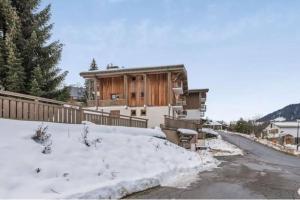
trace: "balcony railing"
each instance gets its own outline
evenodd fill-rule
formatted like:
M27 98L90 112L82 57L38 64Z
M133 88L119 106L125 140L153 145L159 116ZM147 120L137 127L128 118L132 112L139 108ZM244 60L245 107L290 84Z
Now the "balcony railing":
M114 106L125 106L127 103L126 99L117 99L115 100L98 100L99 104L97 104L101 107Z
M187 105L186 100L185 100L180 99L176 100L176 106L183 106Z
M205 112L200 112L200 117L204 117L205 116Z
M127 103L126 99L118 99L114 100L98 100L98 106L101 107L117 106L125 106ZM93 107L97 106L96 104L96 100L88 100L87 103L89 107Z
M206 112L207 108L208 107L204 104L202 104L200 108L201 113L202 112Z
M165 122L164 124L165 128L173 129L177 129L181 128L190 129L198 131L201 127L201 124L196 123L191 121L180 119L169 116L165 116Z

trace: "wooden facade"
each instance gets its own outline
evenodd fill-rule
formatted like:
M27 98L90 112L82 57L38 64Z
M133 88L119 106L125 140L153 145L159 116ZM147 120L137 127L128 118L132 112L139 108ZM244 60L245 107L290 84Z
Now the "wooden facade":
M205 103L206 99L206 94L208 91L208 89L200 89L198 90L189 90L189 92L187 96L186 97L186 105L183 107L186 109L198 109L202 107ZM205 100L203 100L204 98Z
M181 87L184 92L187 92L187 78L186 71L183 65L178 65L174 66L164 66L160 67L119 69L90 72L84 72L80 75L87 79L93 80L96 97L94 100L90 101L90 106L96 106L103 107L117 105L122 105L131 107L142 106L162 106L175 105L176 101L175 95L172 88Z

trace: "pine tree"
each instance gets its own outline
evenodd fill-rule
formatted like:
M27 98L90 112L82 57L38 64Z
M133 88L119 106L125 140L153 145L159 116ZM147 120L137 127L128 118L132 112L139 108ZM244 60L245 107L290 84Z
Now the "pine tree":
M0 90L3 86L4 87L5 71L4 69L5 65L3 53L4 44L4 40L2 36L3 32L1 28L1 24L0 26ZM1 16L0 19L1 21Z
M93 81L94 80L85 80L84 86L85 88L85 94L83 100L86 104L88 99L91 99L92 95ZM90 71L98 70L98 67L95 59L93 58L89 68L89 72Z
M58 41L56 41L49 43L49 39L51 38L51 31L53 27L49 22L51 16L50 12L51 8L50 4L40 11L37 11L41 0L11 0L13 8L15 7L20 18L21 28L21 33L17 41L17 47L20 51L22 59L22 65L24 66L26 77L25 93L40 94L39 96L64 100L68 99L68 91L62 84L68 72L62 72L57 66L60 59L63 45ZM43 78L41 81L37 76L41 76L34 72L37 68L40 72L38 74L42 74Z
M89 72L90 71L98 70L98 67L94 58L93 58L91 63L90 66Z
M18 54L16 53L16 49L14 44L9 36L6 36L5 42L7 58L6 57L6 62L5 67L7 72L6 73L5 81L6 87L7 90L15 92L22 92L24 89L24 73L23 68L21 64L21 60L18 58Z
M32 80L30 84L30 89L29 93L32 95L37 96L42 96L43 94L43 92L41 88L42 88L42 85L39 84L42 82L43 78L41 70L39 67L36 67L33 72L33 76Z
M11 91L18 92L23 91L24 87L24 82L25 78L24 73L24 69L22 65L22 60L15 44L20 33L20 27L19 18L15 9L11 5L9 0L0 0L0 17L1 21L0 25L1 33L0 43L1 47L0 60L3 64L0 67L1 85L5 88Z

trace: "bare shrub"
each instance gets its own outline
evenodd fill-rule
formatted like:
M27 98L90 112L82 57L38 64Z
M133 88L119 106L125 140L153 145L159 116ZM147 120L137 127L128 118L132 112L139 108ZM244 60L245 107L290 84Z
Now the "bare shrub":
M32 139L36 142L41 144L45 144L49 139L51 136L51 134L47 134L48 126L43 127L43 124L39 126L35 133L32 137Z
M81 135L82 137L82 141L86 146L90 147L91 145L89 139L88 141L89 127L88 126L84 126L84 127L83 131Z
M42 152L44 154L50 154L52 151L51 144L52 146L52 141L48 141L47 144L46 143Z

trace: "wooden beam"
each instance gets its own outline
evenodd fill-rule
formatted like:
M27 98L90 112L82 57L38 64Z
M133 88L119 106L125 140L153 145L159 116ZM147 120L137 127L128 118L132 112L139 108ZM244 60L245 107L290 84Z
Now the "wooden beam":
M96 105L96 109L98 109L98 98L97 91L98 93L97 88L97 80L95 77L94 82L94 87L95 99Z
M126 75L124 75L124 97L126 101L126 105L128 106L128 76Z
M172 85L171 72L168 72L167 76L168 86L168 96L167 94L168 100L168 104L171 104L172 106L172 95L173 97L172 92Z
M144 84L144 103L147 107L148 105L148 97L147 82L147 74L143 74Z

